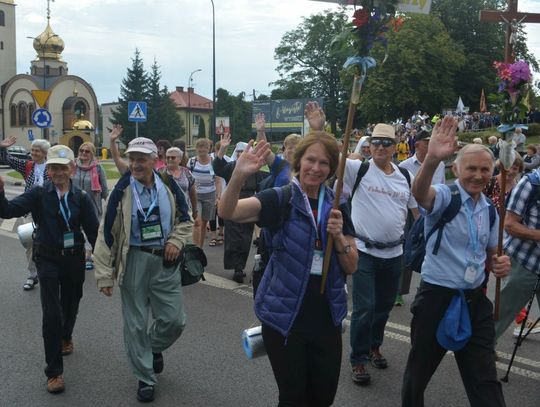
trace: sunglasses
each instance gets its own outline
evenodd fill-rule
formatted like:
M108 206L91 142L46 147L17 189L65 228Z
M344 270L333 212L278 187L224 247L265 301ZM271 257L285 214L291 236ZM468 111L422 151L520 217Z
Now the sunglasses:
M395 144L395 143L393 140L389 139L372 139L371 142L372 145L376 147L381 146L382 146L385 148L387 148Z
M81 149L80 148L79 153L91 153L91 151L89 150Z

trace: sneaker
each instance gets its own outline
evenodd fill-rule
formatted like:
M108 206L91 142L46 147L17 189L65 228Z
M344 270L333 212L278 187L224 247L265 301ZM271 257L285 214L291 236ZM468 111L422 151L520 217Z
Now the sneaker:
M527 320L526 323L523 333L524 336L533 325L535 321ZM518 337L521 329L521 324L516 324L516 327L514 328L513 335L514 337ZM535 334L540 333L540 323L537 323L535 327L530 331L530 334Z
M379 349L373 349L370 354L370 359L371 363L375 368L380 369L386 369L388 366L387 360L384 357L380 352Z
M94 268L94 266L93 261L89 260L85 262L85 268L88 272L88 270L93 270Z
M48 378L47 383L47 392L55 394L60 393L64 391L65 389L65 385L64 380L62 374L51 378Z
M72 340L63 340L62 343L62 356L66 356L72 354L74 349L74 345Z
M244 277L247 275L241 270L236 270L234 271L233 280L236 282L240 284L243 284L244 280Z
M367 366L362 364L358 364L360 365L356 365L352 366L352 373L351 375L352 381L358 384L369 384L371 377L368 371L367 370Z
M35 278L29 277L26 281L24 285L23 284L23 289L26 291L32 290L38 283L38 279L37 277Z
M153 369L156 374L161 374L164 368L164 361L163 356L161 352L157 353L153 353Z
M404 305L404 301L402 296L401 295L397 295L395 301L394 306L402 306Z
M151 385L141 381L139 381L137 393L137 400L141 402L150 402L154 400L154 385Z

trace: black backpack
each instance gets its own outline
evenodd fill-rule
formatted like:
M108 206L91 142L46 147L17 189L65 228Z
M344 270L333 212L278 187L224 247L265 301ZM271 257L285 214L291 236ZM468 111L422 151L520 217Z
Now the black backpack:
M432 254L437 256L440 245L443 230L445 225L454 219L460 210L462 202L458 186L455 183L449 186L451 193L451 199L450 203L446 208L437 222L425 236L424 226L425 220L424 216L420 216L413 224L408 234L404 247L404 259L405 267L420 273L426 252L426 241L437 231L436 240L433 249ZM496 209L490 199L486 197L489 204L490 229L493 225L496 218Z

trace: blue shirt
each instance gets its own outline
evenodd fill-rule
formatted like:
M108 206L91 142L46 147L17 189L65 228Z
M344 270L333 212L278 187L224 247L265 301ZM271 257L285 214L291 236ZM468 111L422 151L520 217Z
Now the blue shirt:
M471 289L479 287L484 279L484 266L487 255L486 250L490 248L496 248L497 244L499 219L497 216L492 228L490 230L489 204L482 193L475 206L471 196L460 186L459 181L455 181L459 189L462 204L460 210L454 219L444 226L439 250L437 255L432 254L436 238L436 232L426 243L426 254L422 267L422 279L429 283L455 289ZM451 199L450 187L443 184L432 185L436 192L432 211L425 216L425 235L431 230L449 204ZM469 260L481 266L475 272L474 282L470 283L465 281L465 272ZM478 245L477 250L473 252L473 243L471 238L470 227L475 228L478 232ZM472 215L472 222L469 224L469 217L466 205Z
M275 155L275 159L270 168L271 175L274 175L274 187L280 187L289 184L291 180L291 171L290 164L286 162L284 165L279 163L285 160L282 156ZM281 169L278 174L277 172L281 165Z
M143 246L162 247L167 240L172 228L171 204L170 203L167 189L159 177L154 172L154 185L150 189L146 187L138 181L133 178L130 186L132 197L131 231L130 238L130 245L135 246ZM133 190L134 185L138 194L142 208L147 211L157 193L157 201L156 205L159 209L160 215L160 221L163 233L163 239L158 239L142 242L140 234L140 222L137 214L138 210L135 194Z

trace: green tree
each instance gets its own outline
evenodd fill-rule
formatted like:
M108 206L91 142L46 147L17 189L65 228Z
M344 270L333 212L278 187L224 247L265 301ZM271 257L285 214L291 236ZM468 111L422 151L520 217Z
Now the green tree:
M201 138L206 138L206 131L204 119L205 118L201 117L199 118L198 131L198 137Z
M220 87L216 92L216 116L228 116L230 120L231 137L233 142L246 141L251 137L251 104L245 100L245 93L241 92L236 96L232 95L226 90Z
M442 107L454 104L457 99L453 86L455 76L465 61L461 48L454 43L439 19L430 15L410 15L398 32L388 32L388 57L386 61L370 71L360 99L359 112L363 120L369 122L390 121L400 117L408 117L416 110L424 110L432 113L440 111ZM373 50L373 55L377 61L382 61L385 53L381 46Z
M348 95L340 80L340 72L347 56L339 52L333 52L330 45L336 34L342 32L349 18L342 9L336 12L328 11L305 18L298 28L285 33L275 51L275 58L278 62L277 70L280 78L272 84L283 90L281 94L272 92L272 96L297 97L323 97L325 101L325 107L327 118L331 124L332 132L336 132L338 120L343 119L348 101Z
M122 125L124 130L122 136L122 141L126 144L135 137L136 129L135 122L128 122L128 101L146 101L148 97L148 75L144 69L144 65L139 50L136 48L132 62L132 67L127 69L127 75L122 81L120 89L120 96L118 100L119 108L113 112L112 123ZM146 136L146 123L139 123L139 136Z
M162 139L171 141L184 135L184 130L182 120L176 111L176 107L170 96L167 88L161 88L160 82L161 78L160 68L155 59L148 77L148 112L147 131L148 137L156 141Z

